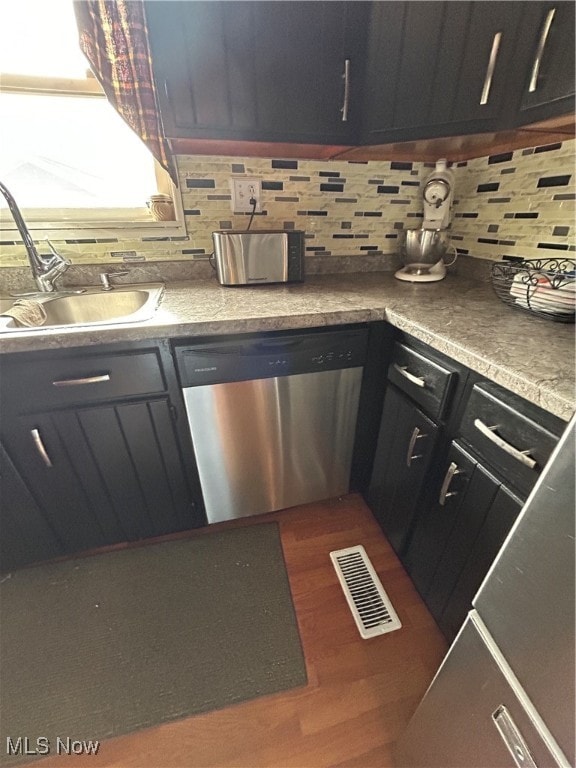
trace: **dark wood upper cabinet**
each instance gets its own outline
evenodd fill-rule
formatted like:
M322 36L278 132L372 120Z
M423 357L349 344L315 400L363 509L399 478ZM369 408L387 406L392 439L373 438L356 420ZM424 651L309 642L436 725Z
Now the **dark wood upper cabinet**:
M513 105L507 96L513 88L519 93L522 81L516 68L512 66L524 4L520 2L410 2L380 2L373 5L370 23L362 141L369 144L492 130L510 127L514 121Z
M318 157L332 156L321 148L332 147L334 155L392 143L501 132L574 112L574 3L506 0L335 2L328 0L278 2L149 0L146 7L155 77L166 135L173 139L222 142L222 151L231 150L230 142L244 142L292 145L318 146ZM208 152L217 152L218 144L212 143Z
M328 143L353 143L357 134L360 104L359 93L363 78L363 47L369 4L362 2L171 2L147 2L146 9L155 74L166 133L169 137ZM348 96L347 115L342 112L347 92ZM348 67L348 87L343 76Z
M528 2L524 11L520 36L528 59L524 67L524 78L521 103L518 112L519 125L573 112L575 105L575 5L571 0L559 0L559 2Z
M361 143L370 144L501 130L518 127L549 118L565 115L574 111L574 92L575 4L568 0L556 2L463 2L424 2L409 0L405 2L377 2L372 4L369 21Z

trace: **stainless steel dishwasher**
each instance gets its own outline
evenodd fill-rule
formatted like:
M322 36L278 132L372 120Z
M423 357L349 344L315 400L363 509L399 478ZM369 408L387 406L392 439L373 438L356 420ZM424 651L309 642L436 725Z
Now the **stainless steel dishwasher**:
M209 523L264 513L348 492L355 431L368 332L365 327L346 330L267 334L253 337L176 347L176 357L207 515Z

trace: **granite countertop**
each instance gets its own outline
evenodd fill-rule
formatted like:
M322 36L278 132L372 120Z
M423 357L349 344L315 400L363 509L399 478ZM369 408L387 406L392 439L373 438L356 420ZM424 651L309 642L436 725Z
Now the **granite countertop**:
M453 274L439 283L413 284L400 282L387 272L309 276L304 284L258 286L229 288L218 285L215 279L166 284L164 299L152 320L138 323L10 332L1 336L1 352L11 352L169 338L276 330L385 320L488 378L567 421L575 410L574 326L538 318L507 307L495 296L489 283Z

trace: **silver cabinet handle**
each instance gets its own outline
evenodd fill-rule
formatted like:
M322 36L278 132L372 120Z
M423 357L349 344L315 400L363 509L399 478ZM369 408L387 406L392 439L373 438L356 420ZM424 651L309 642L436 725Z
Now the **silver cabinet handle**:
M507 442L494 431L498 429L498 425L490 427L485 424L479 419L474 419L474 426L488 439L497 446L528 468L533 469L537 466L537 462L529 455L530 449L522 452Z
M37 428L31 430L31 435L36 447L39 454L46 467L51 468L53 465L51 460L42 440L39 430Z
M447 498L458 494L456 492L449 492L450 485L454 476L461 473L461 471L455 462L451 462L449 466L443 481L439 497L439 505L444 506Z
M172 109L171 101L170 96L169 90L168 83L166 79L164 79L163 83L165 96L166 96L167 103L170 109Z
M537 89L539 73L543 55L550 29L556 12L556 7L549 10L543 25L536 54L533 65L529 86L529 92L533 92Z
M426 383L424 379L416 376L412 374L407 370L407 366L401 366L395 363L394 362L393 366L396 371L407 379L412 383L422 388L426 388Z
M523 737L506 707L501 704L492 715L493 721L513 759L515 765L519 768L538 768Z
M343 105L341 109L342 118L342 122L347 122L348 118L349 101L350 91L350 60L346 59L344 63L344 71L342 75L342 79L344 80L344 94Z
M498 32L494 37L490 54L483 87L480 100L480 105L485 105L488 103L491 86L497 59L502 33Z
M58 380L53 381L51 385L58 387L76 386L80 385L100 383L106 382L111 380L110 374L99 375L90 377Z
M406 456L406 463L407 467L410 467L412 461L417 459L422 458L423 454L413 454L414 448L417 440L426 437L426 434L421 434L418 427L415 427L413 431L410 439Z

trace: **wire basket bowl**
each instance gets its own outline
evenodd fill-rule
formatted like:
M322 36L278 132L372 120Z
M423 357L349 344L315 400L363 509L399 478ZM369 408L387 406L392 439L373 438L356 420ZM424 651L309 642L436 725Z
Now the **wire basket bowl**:
M576 259L530 259L498 262L492 265L491 275L492 285L498 297L506 304L514 308L557 322L574 323L576 306Z

